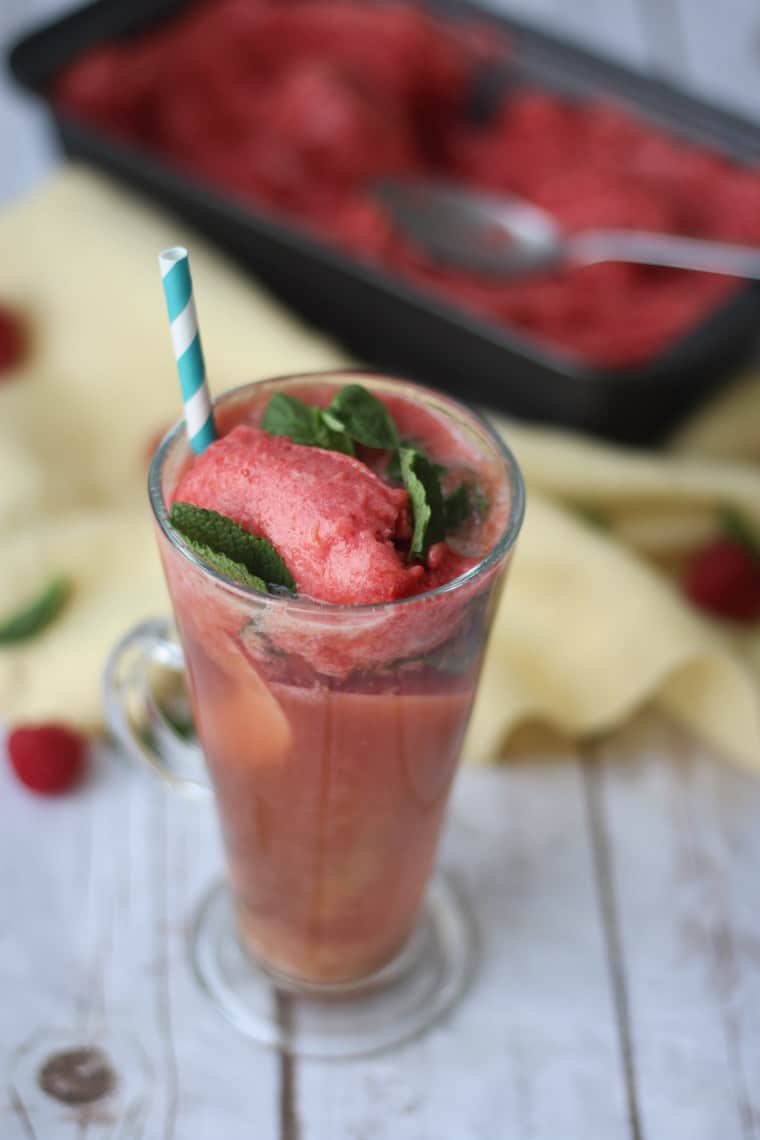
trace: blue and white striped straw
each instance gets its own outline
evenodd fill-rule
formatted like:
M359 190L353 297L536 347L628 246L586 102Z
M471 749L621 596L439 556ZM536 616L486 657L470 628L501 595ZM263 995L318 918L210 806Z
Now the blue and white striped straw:
M199 455L217 436L208 387L194 301L187 248L177 246L162 251L159 256L163 287L170 321L172 342L180 380L187 431L193 451Z

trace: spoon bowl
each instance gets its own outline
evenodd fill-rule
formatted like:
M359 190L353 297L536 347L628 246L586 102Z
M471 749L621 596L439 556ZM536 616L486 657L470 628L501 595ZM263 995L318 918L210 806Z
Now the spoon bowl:
M583 265L606 261L618 261L663 266L760 279L760 249L676 235L627 230L590 230L565 235L546 210L512 194L488 194L455 184L424 179L383 179L374 185L375 195L390 213L400 230L435 260L444 265L480 274L505 277L545 271L560 265Z

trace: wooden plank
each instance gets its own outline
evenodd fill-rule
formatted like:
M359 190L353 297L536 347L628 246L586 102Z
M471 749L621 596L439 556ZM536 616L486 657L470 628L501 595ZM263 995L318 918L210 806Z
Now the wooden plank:
M0 163L0 205L29 190L53 168L57 158L57 147L47 114L34 100L21 93L3 67L0 71L0 153L3 157ZM59 13L77 6L68 0L4 0L0 8L0 52L4 53L8 46L28 28L32 28Z
M754 902L760 862L760 783L693 753L675 765L667 760L679 738L649 734L614 746L605 762L583 768L572 758L462 776L444 849L444 862L460 871L476 909L484 941L483 962L473 989L459 1010L422 1040L375 1059L347 1064L285 1063L237 1035L198 990L187 963L186 931L199 896L220 865L214 820L207 808L170 796L149 780L104 757L89 789L49 803L26 794L1 765L0 1049L9 1094L0 1100L0 1136L61 1140L86 1133L88 1140L169 1137L281 1140L395 1140L550 1137L750 1140L760 1134L757 1077L760 1067L760 927ZM91 1040L103 1045L121 1080L107 1107L62 1106L37 1088L40 1063L58 1048Z
M760 866L760 782L689 748L678 734L647 721L636 726L614 746L605 747L602 765L590 775L610 853L609 866L630 1021L630 1058L642 1131L647 1140L749 1140L760 1135L760 972L760 912L755 904Z
M482 7L543 27L551 24L553 15L556 9L556 0L481 0Z
M641 67L646 61L646 47L643 35L637 0L573 0L572 4L561 0L481 0L484 7L518 18L543 30L578 43L611 58Z
M51 1055L75 1047L96 1046L107 1054L118 1075L119 1089L116 1103L109 1101L109 1118L131 1114L137 1134L165 1117L167 1076L163 1062L163 1042L153 1006L152 966L154 924L144 908L150 907L150 879L135 891L136 868L126 867L129 837L143 787L137 784L134 795L118 774L106 780L101 764L96 767L93 782L73 796L48 801L32 796L19 787L4 764L1 776L3 888L2 981L3 991L0 1045L15 1116L4 1107L0 1135L75 1137L88 1124L93 1136L107 1136L111 1121L92 1121L92 1104L67 1105L46 1095L39 1086L40 1067ZM124 994L126 979L112 962L124 940L124 913L135 921L129 951L136 971L134 993ZM104 833L105 823L112 825L112 799L119 796L120 826ZM132 1025L139 1027L136 1041Z
M573 0L572 4L558 0L552 13L550 30L598 53L629 65L643 67L648 59L637 0Z
M444 845L443 862L457 870L475 909L483 943L482 962L471 992L449 1019L422 1039L377 1058L343 1064L300 1062L295 1077L302 1140L409 1140L487 1137L502 1140L555 1140L559 1137L608 1140L632 1135L605 950L580 766L573 759L462 774Z
M172 1012L178 1082L177 1140L187 1137L196 1140L280 1140L279 1086L281 1079L281 1060L276 1053L260 1048L231 1026L202 991L189 966L188 932L202 896L223 872L216 817L208 803L188 801L176 794L166 794L167 823L166 846L169 891L167 897L169 980L168 999Z
M715 4L706 4L699 0L677 0L683 32L685 60L684 81L688 86L708 99L740 112L755 120L760 120L760 8L755 0L732 0L729 8Z
M685 66L683 35L677 0L637 0L639 19L643 43L644 63L643 69L678 86L683 86Z
M88 1140L147 1140L191 1136L196 1140L247 1140L252 1135L268 1140L278 1136L278 1060L235 1033L197 987L190 973L186 940L189 917L221 861L210 808L174 798L149 776L128 771L121 761L102 750L89 786L56 802L37 799L19 787L3 764L0 779L3 905L0 932L0 1054L7 1065L8 1102L0 1105L0 1136L62 1140L87 1133ZM86 1045L96 1045L109 1059L118 1079L113 1095L93 1105L65 1105L40 1090L40 1067L52 1054Z

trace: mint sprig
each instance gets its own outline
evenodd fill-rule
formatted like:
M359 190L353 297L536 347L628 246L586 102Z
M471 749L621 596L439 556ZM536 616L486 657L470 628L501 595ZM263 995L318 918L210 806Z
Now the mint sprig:
M447 467L433 461L419 441L414 439L403 439L399 446L399 450L394 451L389 460L385 474L388 479L401 482L402 478L400 462L400 448L409 448L424 456L431 464L437 476L442 477L447 473Z
M390 413L383 403L359 384L352 384L341 388L327 408L322 409L282 392L274 394L266 407L262 420L262 428L270 434L289 437L295 443L334 450L351 455L355 455L355 444L384 449L393 449L399 446L398 432Z
M470 492L468 486L464 483L460 483L456 488L444 497L444 511L445 527L447 532L457 529L469 516L471 512Z
M601 531L609 531L611 528L611 522L609 516L601 509L595 505L590 503L575 502L569 505L575 514L585 523L595 529Z
M431 463L425 456L411 448L402 448L399 453L402 479L409 496L413 513L413 534L409 551L409 558L424 558L432 545L445 539L445 512L443 498L438 477Z
M409 559L425 557L431 545L444 539L447 532L461 526L474 507L479 513L483 502L476 499L477 489L461 484L444 499L439 479L447 469L432 461L421 446L412 441L401 441L393 418L384 403L359 384L349 384L338 391L327 408L322 409L282 392L272 395L262 418L262 428L271 434L286 436L298 444L320 447L355 455L355 444L391 451L385 474L387 479L402 482L409 494L415 526L409 552Z
M266 589L266 584L282 586L294 592L295 584L292 575L273 545L266 538L252 534L230 518L215 511L178 501L172 504L169 514L169 522L198 554L222 573L255 589ZM240 569L246 573L246 578L240 576Z
M244 564L236 561L202 543L184 536L186 542L201 558L224 576L260 592L267 592L267 583L260 577L251 573Z
M298 444L313 444L315 429L314 408L302 401L278 391L270 400L263 416L262 427L271 434L287 436Z
M287 437L297 444L326 448L351 455L355 454L353 444L341 421L319 408L287 394L278 391L270 400L262 418L262 428L270 434Z
M380 400L359 384L351 384L340 389L324 414L333 417L341 424L352 440L365 446L381 449L396 449L400 446L397 428L387 407Z
M471 487L472 496L472 500L477 517L480 522L484 520L488 512L489 506L488 498L484 492L476 486Z
M56 576L47 584L37 596L0 623L0 646L15 644L28 639L43 631L58 615L68 600L71 593L71 584L69 579L63 576Z
M488 512L489 503L486 495L474 482L462 482L444 497L445 526L447 533L456 530L473 515L480 523L484 520Z
M756 559L760 560L760 537L740 512L731 506L722 506L718 513L720 527L724 534L733 539L748 550Z

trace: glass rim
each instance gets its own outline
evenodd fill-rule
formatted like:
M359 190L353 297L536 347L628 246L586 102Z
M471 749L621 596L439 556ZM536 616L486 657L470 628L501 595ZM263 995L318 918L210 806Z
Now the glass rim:
M506 464L510 482L510 504L505 526L495 543L477 563L462 574L428 591L379 602L347 603L326 602L313 598L261 592L227 577L204 561L195 552L168 523L168 512L163 498L161 479L164 462L185 427L183 416L166 432L151 461L148 476L148 491L153 514L163 534L183 557L210 579L246 600L298 609L311 614L377 612L441 596L478 579L508 554L517 539L525 514L525 489L521 470L510 448L483 415L447 393L405 378L376 370L346 367L280 375L247 382L226 390L211 401L214 407L258 385L274 385L292 381L328 381L333 377L363 377L389 382L393 386L409 386L466 413L489 439Z

